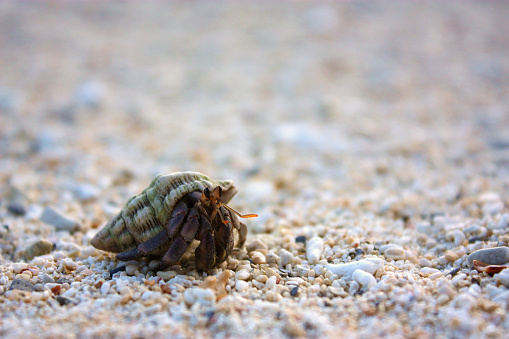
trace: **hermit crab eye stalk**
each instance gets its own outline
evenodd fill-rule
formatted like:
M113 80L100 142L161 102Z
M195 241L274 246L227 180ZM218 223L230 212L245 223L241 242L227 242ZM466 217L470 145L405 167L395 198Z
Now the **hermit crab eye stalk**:
M206 197L204 198L210 199L211 195L210 189L207 187L205 187L204 191L203 189L203 195Z
M219 186L218 186L214 188L211 195L211 199L215 201L216 200L218 200L221 196L222 192L222 188Z

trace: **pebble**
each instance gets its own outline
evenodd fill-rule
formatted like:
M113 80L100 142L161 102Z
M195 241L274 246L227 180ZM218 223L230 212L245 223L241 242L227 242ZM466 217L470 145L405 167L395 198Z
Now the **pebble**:
M264 255L261 252L255 251L251 253L251 258L255 265L265 264L266 263L266 259Z
M76 198L80 200L81 201L88 201L93 200L98 198L100 194L100 192L98 188L90 184L84 183L80 183L82 184L78 184L73 187L73 193L75 194Z
M266 288L268 289L272 289L276 286L277 282L277 280L276 276L271 276L265 283Z
M108 282L106 282L102 284L100 288L101 294L105 295L109 293L110 289L110 283Z
M14 203L9 203L7 206L7 210L12 214L16 216L24 216L26 213L27 212L25 207L20 203L12 202Z
M509 214L507 213L506 213L502 215L498 222L497 227L499 229L507 229L509 225Z
M454 241L454 245L457 246L459 246L465 242L466 238L465 234L460 230L453 230L446 235L446 240L450 241Z
M375 277L371 274L361 269L357 269L353 272L352 277L352 279L358 283L362 288L361 291L364 292L369 290L376 285L376 281Z
M13 280L9 288L9 290L15 290L30 291L30 292L34 290L34 286L30 281L23 279L17 278Z
M469 266L472 267L473 260L477 260L490 265L502 265L509 262L509 247L497 247L493 248L481 249L470 254L467 259Z
M92 257L96 256L98 253L98 251L92 246L88 246L81 250L81 256L85 258Z
M128 265L125 267L125 271L127 275L131 276L135 275L135 274L138 269L138 265Z
M500 283L509 288L509 269L504 269L499 273L494 275L494 279L496 279L501 282Z
M82 106L88 108L96 108L100 106L102 102L105 95L105 87L103 83L98 81L87 81L80 84L76 89L74 95L74 100L77 105Z
M246 270L239 270L235 275L236 280L249 280L251 276L251 274Z
M172 279L177 276L177 273L174 271L158 271L156 275L165 281L169 281L171 279Z
M318 263L323 252L323 239L319 237L313 237L307 242L306 251L308 260L310 264L314 264Z
M423 267L432 267L433 265L431 261L425 258L421 258L420 260L419 258L419 264Z
M284 267L289 264L293 263L294 258L295 259L294 255L290 252L284 249L281 249L279 252L279 256L281 261L281 265Z
M449 262L453 262L457 260L458 260L459 256L456 253L449 251L447 252L446 252L444 256L447 261Z
M189 288L184 291L184 298L185 302L189 307L195 304L206 305L214 305L216 298L215 292L210 289L204 289L196 287L192 287L194 288Z
M239 292L241 292L249 288L249 283L245 281L241 280L237 280L235 285L235 289Z
M256 239L247 245L246 244L246 249L249 253L250 252L258 250L267 250L268 248L268 246L260 240L258 239Z
M46 224L54 226L57 231L68 231L72 233L81 229L81 223L63 215L63 214L51 207L46 207L41 215L40 220Z
M327 269L339 277L345 276L346 277L352 277L353 272L358 269L362 270L371 274L373 274L384 267L383 260L379 258L372 257L349 263L343 264L331 264L327 265Z
M390 259L399 260L403 260L406 258L406 254L403 248L393 247L386 249L385 253L384 253L386 258Z
M46 274L43 274L41 279L43 284L51 283L55 283L54 279L50 276Z

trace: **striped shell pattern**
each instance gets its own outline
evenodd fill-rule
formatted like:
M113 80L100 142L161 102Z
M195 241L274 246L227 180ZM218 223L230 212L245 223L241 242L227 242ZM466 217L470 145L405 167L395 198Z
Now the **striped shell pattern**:
M172 211L176 203L186 194L195 191L202 191L206 187L212 189L218 185L223 189L222 202L227 203L237 191L231 180L213 180L203 174L196 172L176 172L157 176L142 193L131 198L122 210L98 232L91 242L94 247L107 251L118 253L132 249L156 235L167 225Z

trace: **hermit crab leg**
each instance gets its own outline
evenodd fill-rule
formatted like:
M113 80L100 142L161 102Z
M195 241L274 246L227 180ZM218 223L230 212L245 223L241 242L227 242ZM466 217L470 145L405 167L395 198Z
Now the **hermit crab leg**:
M137 246L136 248L125 252L118 253L116 256L117 260L123 261L134 260L147 255L173 238L179 229L184 219L188 212L187 206L184 200L180 200L176 205L171 215L170 220L166 228L161 231L153 237Z
M217 259L216 264L223 262L226 258L227 254L230 253L233 248L233 238L232 234L233 230L231 216L227 210L223 208L219 208L219 213L221 221L214 224L215 225L214 230L215 243Z
M173 242L168 250L162 259L157 269L158 270L163 270L174 264L175 264L179 261L186 251L188 247L191 242L195 237L199 229L200 225L200 214L197 205L191 209L187 218L181 229L177 238Z
M200 219L201 228L196 237L200 242L199 246L195 249L195 265L197 270L202 271L206 271L213 267L216 261L216 251L214 242L214 238L212 228L210 222L207 217L201 214Z

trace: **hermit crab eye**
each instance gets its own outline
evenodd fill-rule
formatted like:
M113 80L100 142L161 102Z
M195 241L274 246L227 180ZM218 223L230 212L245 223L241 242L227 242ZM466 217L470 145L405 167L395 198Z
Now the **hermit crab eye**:
M205 196L205 197L209 199L211 194L210 190L207 186L203 191L203 193Z

